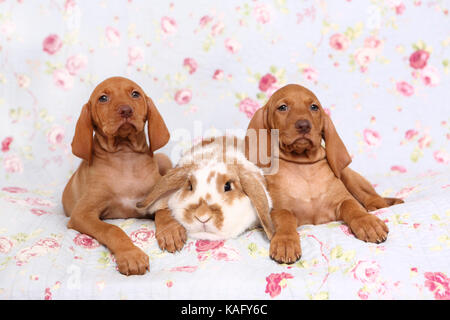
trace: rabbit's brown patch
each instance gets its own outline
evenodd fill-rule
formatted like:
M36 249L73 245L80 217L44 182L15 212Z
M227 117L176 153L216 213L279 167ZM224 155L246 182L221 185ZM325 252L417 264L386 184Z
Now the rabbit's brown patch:
M192 190L196 190L195 189L197 185L197 180L195 176L194 175L190 175L188 179L186 179L186 181L185 185L182 190L180 194L180 199L185 199L189 196L188 195L192 193ZM190 187L191 185L192 189Z
M246 195L242 192L242 188L237 177L233 176L228 173L222 174L217 172L216 181L216 185L218 193L222 194L226 204L230 205L237 199L244 197ZM231 186L231 190L226 192L224 190L225 184L230 181Z
M211 171L207 178L207 183L209 184L211 181L215 176L216 175L216 171Z
M215 204L210 205L202 198L200 198L198 203L190 204L185 210L184 217L187 223L192 223L196 217L201 218L205 216L207 217L211 217L216 228L220 230L223 225L224 218L221 205Z

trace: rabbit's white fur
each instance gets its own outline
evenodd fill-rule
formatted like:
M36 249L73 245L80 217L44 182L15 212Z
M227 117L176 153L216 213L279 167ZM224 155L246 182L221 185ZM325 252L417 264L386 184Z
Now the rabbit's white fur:
M186 184L164 198L158 200L150 206L150 211L153 212L164 207L169 208L174 218L184 226L190 236L194 238L213 240L218 240L234 238L246 230L260 224L258 212L249 196L236 188L234 196L230 202L230 193L222 192L217 181L219 175L235 176L238 184L242 183L236 175L239 168L239 175L251 176L251 184L258 184L258 189L264 191L268 207L266 213L259 213L268 218L264 221L270 220L269 214L272 204L270 196L266 188L265 181L262 170L246 159L241 149L226 139L226 158L223 157L223 143L212 143L204 145L199 143L189 150L182 156L174 170L182 168L189 168L185 178ZM205 216L201 216L201 210L197 209L189 216L187 212L189 207L199 207L201 203L205 210ZM187 191L188 179L196 180L192 191ZM214 217L221 210L224 220L218 224ZM210 215L211 219L204 224L198 220L206 221ZM234 191L236 185L233 181L232 187ZM217 212L208 208L218 208ZM267 233L267 221L264 227Z

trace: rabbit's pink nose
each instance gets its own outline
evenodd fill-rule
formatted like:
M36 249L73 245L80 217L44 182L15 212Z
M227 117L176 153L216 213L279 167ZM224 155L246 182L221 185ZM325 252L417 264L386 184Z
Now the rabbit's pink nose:
M210 216L205 219L206 220L201 220L199 217L195 216L194 216L198 221L204 224L208 222L212 217Z

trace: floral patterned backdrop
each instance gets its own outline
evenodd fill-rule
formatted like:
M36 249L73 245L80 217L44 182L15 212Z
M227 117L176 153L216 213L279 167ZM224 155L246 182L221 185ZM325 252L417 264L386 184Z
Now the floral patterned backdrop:
M449 141L449 63L450 27L447 2L426 0L318 1L309 0L297 1L278 0L270 1L171 1L79 1L69 0L29 1L0 1L0 177L7 180L34 175L42 176L46 181L60 181L67 178L79 162L69 151L76 120L82 106L97 83L110 76L119 75L128 77L139 83L155 101L172 133L183 128L193 139L207 131L220 133L227 129L245 129L252 115L276 89L288 83L299 83L313 90L329 112L354 159L353 168L367 174L393 171L402 173L427 168L446 169L450 160ZM184 145L176 132L165 150L176 161L178 154L175 147Z
M223 292L207 286L202 297L233 297L237 285L246 297L343 298L450 298L448 177L450 128L449 77L450 43L449 2L442 0L294 0L251 1L46 0L40 1L0 0L0 273L0 297L71 298L75 294L58 288L71 285L67 261L92 277L92 287L84 286L78 297L97 297L103 292L119 297L161 297L158 292L174 297L172 286L180 297L191 297L194 279L216 278L215 270L231 270L238 277L220 279ZM154 239L154 224L148 221L115 221L151 255L152 271L144 277L159 291L129 290L144 285L138 277L125 282L115 269L110 253L91 238L66 229L60 201L62 189L80 160L71 154L70 146L78 114L96 84L108 77L117 75L128 77L140 84L155 102L172 134L172 139L163 150L176 162L180 150L203 134L219 134L230 128L242 135L254 113L277 88L289 83L302 84L315 92L331 117L354 159L351 167L367 176L379 176L373 180L381 194L406 198L406 204L378 212L388 224L392 234L385 246L368 245L353 239L346 226L336 222L325 226L307 226L300 228L304 257L293 267L275 265L267 256L268 244L259 231L225 242L190 241L178 257L161 253ZM242 259L248 265L254 262L254 270L229 262ZM345 275L347 292L333 292L341 287ZM117 282L121 283L113 292L107 286ZM216 261L207 269L203 261Z

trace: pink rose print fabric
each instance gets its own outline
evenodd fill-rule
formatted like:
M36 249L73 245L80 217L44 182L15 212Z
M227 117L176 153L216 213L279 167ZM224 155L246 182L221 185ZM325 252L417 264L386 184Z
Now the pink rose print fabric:
M356 1L167 1L4 1L0 1L0 299L183 299L316 300L320 299L389 300L407 299L450 300L449 226L450 208L450 126L449 109L450 43L448 38L449 10L447 1L416 0ZM366 243L357 239L349 226L340 221L319 225L304 225L297 228L302 247L302 259L290 265L279 265L269 258L270 243L261 228L250 229L234 239L216 241L188 238L183 250L173 254L161 251L156 240L154 219L149 218L107 220L127 234L133 244L149 255L150 269L145 275L127 277L120 274L113 254L97 239L68 228L61 197L67 181L82 161L72 154L71 143L81 109L98 83L111 75L127 77L139 84L154 103L170 131L171 139L158 153L164 153L176 164L181 152L206 135L236 134L242 138L252 117L280 87L294 83L303 85L316 95L324 110L331 118L352 159L350 167L368 179L382 197L398 197L406 200L404 204L378 210L371 213L384 221L390 229L387 241L379 244Z

